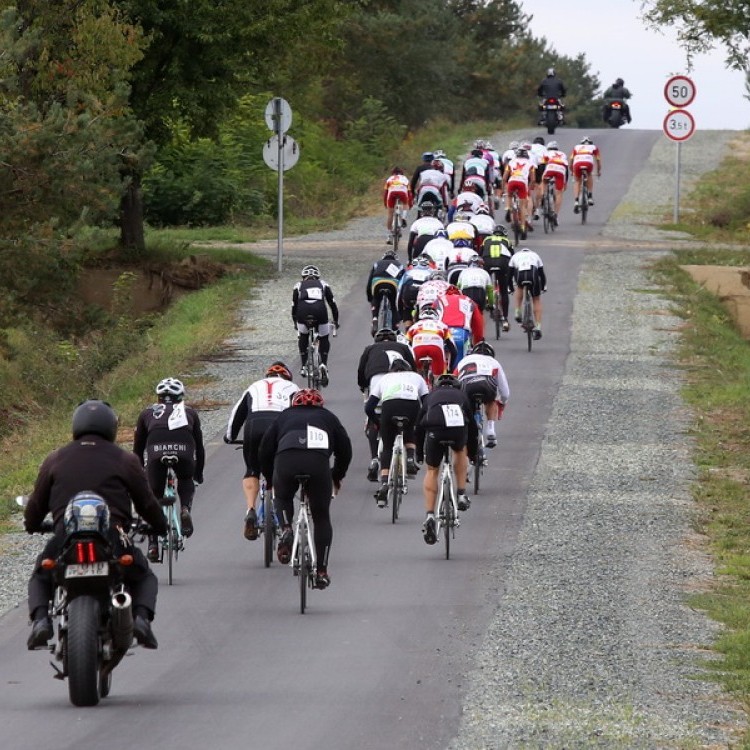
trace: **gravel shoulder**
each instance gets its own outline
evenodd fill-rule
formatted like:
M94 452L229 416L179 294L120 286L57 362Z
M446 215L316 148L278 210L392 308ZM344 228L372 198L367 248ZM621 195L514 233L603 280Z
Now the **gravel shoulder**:
M501 600L479 650L468 682L460 730L450 749L728 747L747 719L706 676L706 662L720 626L686 605L686 593L710 582L713 567L693 529L695 508L689 491L694 472L687 433L690 417L680 398L681 376L672 359L680 324L649 278L648 263L682 237L658 232L648 223L663 215L674 151L665 139L658 139L645 170L637 176L603 233L614 242L623 240L628 249L614 253L606 246L588 253L579 280L570 354L528 496L527 510ZM226 356L200 365L212 381L191 400L230 404L269 360L297 349L289 315L289 290L302 263L317 261L340 298L360 280L361 264L332 263L341 231L285 241L285 271L242 305L237 333L226 342ZM0 537L0 614L24 602L27 577L38 545L23 533ZM684 185L717 164L732 134L728 131L697 133L684 147ZM345 229L347 241L362 240L373 259L382 249L382 216L359 219ZM202 411L205 433L214 438L225 428L226 408ZM598 336L590 337L586 311L598 309ZM256 249L275 260L276 243L261 243ZM524 133L499 133L492 139L501 144Z

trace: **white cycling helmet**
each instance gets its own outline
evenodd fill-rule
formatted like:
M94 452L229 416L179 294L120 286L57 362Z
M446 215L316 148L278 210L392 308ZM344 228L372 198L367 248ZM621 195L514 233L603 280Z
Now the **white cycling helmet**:
M156 393L159 397L168 398L179 402L185 395L185 389L183 384L179 379L169 377L162 380L156 386Z
M308 265L303 268L301 272L302 279L310 278L314 278L319 279L320 275L319 269L313 265Z

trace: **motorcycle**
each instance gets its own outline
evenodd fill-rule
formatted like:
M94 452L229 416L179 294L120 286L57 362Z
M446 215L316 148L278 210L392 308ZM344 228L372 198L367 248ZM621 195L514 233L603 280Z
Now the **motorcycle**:
M620 100L613 100L609 106L609 112L607 120L608 124L613 128L618 128L626 122L626 115L624 102Z
M548 134L554 134L556 128L564 124L563 105L558 98L549 97L545 99L540 103L539 108L541 113L538 124L542 126L546 127Z
M69 699L74 706L93 706L110 693L113 671L130 649L134 637L133 626L132 599L122 580L121 569L134 563L133 554L115 555L109 523L109 508L100 496L90 492L80 492L69 501L64 517L65 535L56 557L43 559L40 567L51 572L54 583L54 594L49 613L54 625L55 641L50 649L60 666L51 661L55 679L68 680ZM52 523L45 521L41 531L52 532ZM25 505L25 498L17 498L18 505Z

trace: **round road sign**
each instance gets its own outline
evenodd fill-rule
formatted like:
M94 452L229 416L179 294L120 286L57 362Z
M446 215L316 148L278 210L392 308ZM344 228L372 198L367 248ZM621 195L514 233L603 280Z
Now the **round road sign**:
M298 162L300 150L299 146L291 136L283 135L281 154L283 162L283 172L290 169ZM263 151L263 158L265 163L273 170L278 171L279 165L279 135L274 135L264 144Z
M663 129L665 134L671 139L678 142L685 141L693 135L695 128L695 121L691 113L683 109L675 109L667 114L663 123Z
M670 105L679 108L683 108L691 104L695 97L696 93L696 88L694 82L689 77L682 75L678 75L670 78L667 82L664 89L664 94L667 101Z
M289 103L284 99L279 97L275 97L269 101L265 110L265 120L268 128L276 133L285 133L290 127L292 120L292 113Z

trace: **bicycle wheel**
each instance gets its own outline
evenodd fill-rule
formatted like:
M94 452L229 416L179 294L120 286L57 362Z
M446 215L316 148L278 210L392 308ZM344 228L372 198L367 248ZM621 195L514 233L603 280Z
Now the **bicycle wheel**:
M542 201L542 211L544 232L547 234L552 230L553 226L551 216L551 212L549 192L545 185Z
M309 367L308 376L309 387L317 390L321 389L320 367L320 358L317 343L316 341L315 344L311 346L311 350L308 359L308 363Z
M484 439L481 431L482 429L480 424L479 442L474 469L473 485L475 494L479 494L481 474L483 470L484 456Z
M550 181L548 184L548 200L551 232L554 232L557 226L557 218L555 212L555 206L556 202L555 197L555 189L554 184Z
M446 559L450 559L450 555L451 537L453 533L455 518L455 509L453 504L452 489L452 484L447 472L443 480L443 508L445 552Z
M267 496L265 490L262 495L260 507L263 514L264 553L264 567L269 568L273 558L275 535L275 531L272 502L271 498Z
M580 211L582 224L586 223L589 204L589 192L586 183L587 175L584 173L581 178L582 183L580 197Z
M175 505L170 505L167 515L167 531L166 540L168 569L168 585L172 585L173 581L173 566L175 539Z
M309 552L307 548L307 532L305 528L301 536L299 547L299 569L298 574L299 582L300 604L300 613L304 615L306 608L307 591L310 561L309 556Z
M401 202L397 201L394 208L392 224L391 227L393 243L393 248L396 253L398 251L401 235Z
M392 328L392 319L390 306L387 298L385 295L381 295L378 312L378 317L377 330Z
M532 302L531 298L531 294L528 286L526 286L524 292L522 319L522 326L526 332L527 338L527 348L530 353L532 347L534 323Z
M398 519L403 489L402 453L400 448L394 449L389 476L389 501L391 505L392 513L392 524Z

